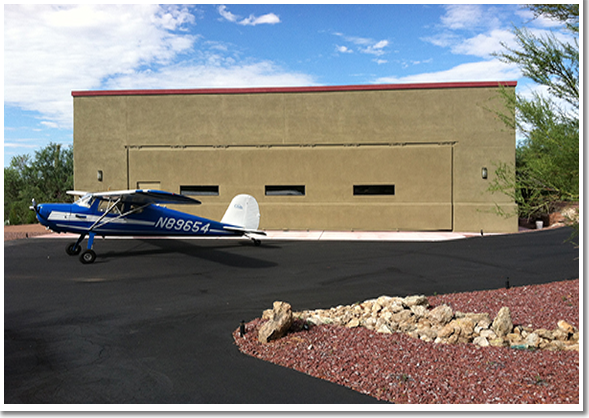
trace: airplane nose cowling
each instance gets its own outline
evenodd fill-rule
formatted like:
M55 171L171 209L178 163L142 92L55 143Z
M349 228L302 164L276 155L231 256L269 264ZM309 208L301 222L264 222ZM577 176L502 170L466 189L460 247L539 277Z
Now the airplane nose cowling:
M41 204L36 206L36 211L38 220L44 225L47 223L51 210L50 210L43 205Z

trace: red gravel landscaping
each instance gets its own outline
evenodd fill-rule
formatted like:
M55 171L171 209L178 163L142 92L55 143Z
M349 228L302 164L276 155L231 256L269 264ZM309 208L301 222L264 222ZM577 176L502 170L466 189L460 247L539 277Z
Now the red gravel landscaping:
M296 320L287 337L265 344L257 342L257 331L264 321L256 319L246 324L246 336L240 337L238 328L232 333L240 352L345 386L384 401L406 404L535 404L576 404L580 403L579 355L577 351L520 350L504 347L479 347L472 344L447 345L421 341L402 334L382 334L363 328L348 328L329 325L312 326L309 330L302 329L302 324ZM510 307L513 324L553 330L560 319L579 327L579 279L566 281L496 290L427 296L431 307L446 303L455 311L470 312L488 312L493 318L502 306Z

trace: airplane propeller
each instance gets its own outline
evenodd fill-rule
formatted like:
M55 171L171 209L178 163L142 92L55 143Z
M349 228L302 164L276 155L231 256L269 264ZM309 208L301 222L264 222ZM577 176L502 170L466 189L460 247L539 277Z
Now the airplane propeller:
M35 199L33 197L32 202L32 206L29 207L30 210L34 210L37 214L38 212L38 206Z

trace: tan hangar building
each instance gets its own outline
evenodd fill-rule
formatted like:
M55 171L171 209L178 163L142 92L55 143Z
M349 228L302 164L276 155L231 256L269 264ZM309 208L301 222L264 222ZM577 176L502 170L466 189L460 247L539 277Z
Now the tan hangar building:
M397 230L514 232L518 229L516 217L507 218L496 215L496 204L508 211L515 210L515 203L505 195L487 191L498 163L515 163L515 132L498 119L497 112L507 112L499 95L501 87L514 92L517 82L451 83L269 88L102 91L72 91L74 102L74 176L76 190L98 191L143 188L151 188L186 194L202 201L204 205L180 209L213 219L220 219L233 196L242 193L252 194L260 202L261 229L393 231Z

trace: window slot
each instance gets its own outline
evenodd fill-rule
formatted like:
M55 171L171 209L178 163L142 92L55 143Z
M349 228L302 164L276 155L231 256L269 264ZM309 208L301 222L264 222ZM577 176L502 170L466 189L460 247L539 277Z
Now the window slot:
M305 196L305 185L266 185L265 188L265 196Z
M395 185L353 185L353 196L390 196L395 195Z
M180 194L187 196L219 196L219 186L205 185L191 185L189 186L180 186Z

